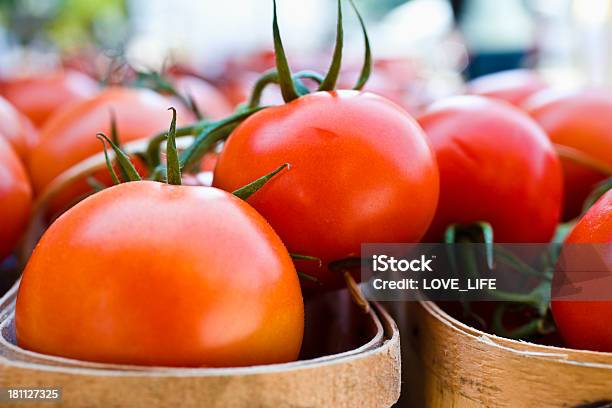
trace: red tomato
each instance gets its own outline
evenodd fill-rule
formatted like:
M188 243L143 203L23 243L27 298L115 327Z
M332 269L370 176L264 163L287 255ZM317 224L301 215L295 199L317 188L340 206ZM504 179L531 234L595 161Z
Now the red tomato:
M434 242L441 239L447 226L453 223L468 224L485 220L493 225L496 242L548 242L554 234L560 216L562 193L562 178L559 160L550 142L542 130L527 115L507 104L476 96L461 96L447 99L432 105L428 111L419 118L419 122L429 137L436 155L440 173L440 202L432 225L426 236L426 240Z
M612 352L612 301L558 301L552 300L552 311L557 327L566 343L573 348L584 349L606 352ZM590 209L577 224L565 241L567 244L612 244L612 190L610 190L596 203ZM600 248L606 253L599 253L600 259L605 259L609 262L612 257L612 247L607 245L606 249ZM568 270L568 279L572 280L571 270Z
M38 133L28 118L19 112L5 99L0 96L0 135L4 136L12 146L23 162L26 162L30 150L36 145L38 138Z
M194 76L189 76L185 75L178 78L173 81L176 88L181 95L188 95L192 97L196 105L206 119L218 120L229 116L233 111L232 107L223 94L208 82Z
M82 201L55 221L45 233L27 265L18 292L15 317L18 345L32 351L97 362L168 366L244 366L292 361L298 357L303 334L304 312L299 282L290 257L278 236L260 215L246 203L230 194L208 187L173 186L151 181L125 183L105 190Z
M525 69L517 69L494 73L482 76L470 81L467 85L467 90L470 94L490 97L508 102L516 106L520 106L526 99L537 92L547 88L548 86L544 80L536 72Z
M53 116L41 130L39 144L31 151L29 167L34 189L39 194L54 179L63 172L81 161L101 151L103 146L95 136L98 131L110 135L111 111L115 114L118 133L123 143L151 136L168 128L167 108L172 104L169 99L147 89L123 88L109 88L94 97L75 104ZM81 184L66 192L53 209L60 210L80 195L91 190L83 180ZM178 119L179 125L192 120L192 115L183 108L179 107ZM105 177L104 181L110 181L108 174L105 170L99 173Z
M322 268L315 262L301 262L299 269L317 278L329 287L342 285L342 273L328 271L329 262L359 255L361 242L417 242L428 227L438 200L438 173L432 153L423 132L404 110L385 99L372 94L349 91L312 93L288 104L263 110L252 116L240 125L229 138L218 160L212 184L229 192L270 172L285 162L292 166L277 175L248 200L270 223L292 252L318 257L324 262Z
M0 84L0 93L33 122L38 127L42 126L55 111L73 102L82 100L97 93L99 88L97 82L80 72L68 70L28 77L4 79Z
M601 90L588 90L578 92L562 94L542 93L527 101L525 106L530 115L536 120L547 133L553 143L571 148L607 166L612 169L612 133L610 128L612 113L612 93ZM570 159L562 159L565 184L565 197L563 219L568 220L579 215L586 198L595 185L607 177L603 172Z
M31 187L25 170L17 155L7 141L0 137L0 223L1 227L0 238L0 260L4 259L14 248L17 242L21 236L27 224L30 213L32 197Z

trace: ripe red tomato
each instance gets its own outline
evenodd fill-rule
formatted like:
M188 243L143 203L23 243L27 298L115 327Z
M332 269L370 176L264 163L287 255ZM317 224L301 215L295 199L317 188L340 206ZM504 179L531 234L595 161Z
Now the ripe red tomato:
M421 129L404 110L385 99L372 94L349 91L312 93L285 105L262 110L243 122L230 136L219 158L215 171L213 184L230 192L288 162L291 167L276 176L250 198L249 202L270 222L291 252L318 257L324 262L321 267L315 262L300 262L299 270L314 276L329 287L342 285L342 273L328 271L328 262L359 256L361 242L417 242L428 227L438 200L438 174L432 152Z
M72 105L53 116L41 130L39 144L31 151L29 167L34 189L39 194L57 176L79 162L103 150L102 146L95 136L99 132L110 133L111 111L115 114L118 133L123 143L151 136L160 131L166 130L168 126L166 111L171 104L171 100L147 89L125 88L109 88L94 97ZM63 210L81 195L91 190L84 180L83 182L65 191L52 207L53 212ZM193 119L192 114L179 106L178 124L185 124ZM96 175L105 182L111 182L107 171L103 170Z
M19 112L5 99L0 96L0 135L7 139L23 162L26 162L30 150L36 145L38 138L38 133L28 118Z
M41 239L26 267L18 292L15 318L18 345L32 351L97 362L166 366L244 366L292 361L298 357L303 334L304 312L299 281L290 257L278 236L260 215L245 202L225 192L208 187L173 186L151 181L125 183L102 191L86 199L65 213L52 224Z
M612 133L610 129L610 119L612 115L612 93L601 90L588 90L563 94L541 93L528 100L525 106L528 112L541 126L546 132L553 143L573 149L611 168L612 164ZM591 167L565 157L562 161L564 175L565 197L563 219L568 220L579 215L586 198L597 183L609 176Z
M506 101L516 106L520 106L524 101L532 95L548 87L543 78L533 71L525 69L518 69L494 73L482 76L470 81L467 85L467 92L471 94L489 97Z
M584 349L606 352L612 352L612 327L610 323L612 319L612 301L570 301L552 300L552 311L557 327L566 343L573 348ZM576 225L566 239L567 244L612 244L612 189L596 202ZM612 247L607 245L606 249L597 248L606 252L597 254L609 262L612 257ZM567 273L570 283L573 278L570 268ZM579 249L580 253L586 252L586 249ZM577 276L579 282L581 276Z
M232 108L230 104L222 93L209 83L195 76L184 75L173 80L174 85L181 95L188 95L192 97L196 105L201 112L207 119L218 120L228 116L233 112Z
M562 189L562 178L559 160L550 142L542 130L527 115L507 104L476 96L458 96L435 103L418 120L428 136L436 154L440 173L440 200L435 217L425 239L434 243L442 238L445 230L451 223L468 224L484 220L493 225L496 242L547 242L552 238L558 222L561 209Z
M3 79L0 83L0 93L33 122L38 127L42 126L55 111L73 102L82 100L96 94L99 88L97 82L82 73L71 70L64 70L41 75Z
M7 141L0 137L0 223L1 227L0 238L0 260L4 259L14 248L17 242L21 236L27 224L30 213L32 197L31 187L25 170L17 155Z

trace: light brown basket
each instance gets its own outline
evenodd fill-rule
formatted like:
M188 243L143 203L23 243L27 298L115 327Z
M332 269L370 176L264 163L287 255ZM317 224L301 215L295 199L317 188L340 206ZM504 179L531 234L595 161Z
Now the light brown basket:
M602 353L545 346L502 338L482 332L466 325L451 317L433 302L413 302L396 305L395 316L400 325L403 339L404 388L402 397L411 401L411 406L450 407L610 407L612 399L612 353Z

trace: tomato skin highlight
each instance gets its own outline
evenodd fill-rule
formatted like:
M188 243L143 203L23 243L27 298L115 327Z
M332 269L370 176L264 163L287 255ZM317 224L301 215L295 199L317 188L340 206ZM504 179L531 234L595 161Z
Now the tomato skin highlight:
M27 117L18 111L5 99L0 96L0 135L9 141L15 151L24 163L27 162L30 150L37 144L38 138L38 132L34 126Z
M123 183L102 191L84 200L57 219L43 236L26 267L17 296L16 317L17 342L22 347L37 352L96 362L167 366L201 366L222 367L277 363L295 360L298 356L303 335L304 313L299 281L290 257L278 236L261 216L245 202L225 192L209 187L174 186L150 181Z
M0 238L0 261L11 253L26 228L29 219L32 202L32 190L25 169L16 153L7 141L0 137L0 223L1 227Z
M570 347L605 352L612 352L612 306L612 301L567 301L553 300L551 303L553 316L558 329L563 339ZM612 190L610 190L592 206L576 225L564 242L570 244L612 244ZM608 245L606 254L599 254L604 259L610 259L612 255L610 245ZM572 276L568 270L568 277L571 282Z
M0 81L0 94L12 103L17 109L28 117L36 127L40 127L58 110L69 104L95 95L100 90L97 82L81 72L70 70L63 70L34 76L7 78Z
M424 240L435 243L442 239L446 228L452 223L467 224L483 221L493 224L495 242L548 242L552 237L560 217L562 194L562 177L559 159L548 138L532 119L509 104L478 96L461 96L446 99L432 105L418 120L428 136L436 154L440 173L440 200L435 218Z
M609 91L599 90L587 90L563 94L548 92L543 92L535 95L525 103L525 109L540 125L548 135L553 143L575 149L600 162L612 168L612 132L610 132L610 118L612 114L612 96ZM597 183L605 179L606 175L569 159L562 159L565 190L563 220L570 220L580 215L584 202Z
M232 133L219 157L212 184L227 191L232 191L286 163L291 167L282 171L249 199L249 203L263 215L277 232L291 252L317 257L322 260L322 267L315 262L300 262L298 269L315 277L327 288L344 286L342 273L326 268L329 262L360 255L360 244L370 242L418 242L433 216L438 197L438 172L432 152L422 131L413 119L400 107L385 99L372 94L352 91L312 93L288 104L263 110L247 119Z

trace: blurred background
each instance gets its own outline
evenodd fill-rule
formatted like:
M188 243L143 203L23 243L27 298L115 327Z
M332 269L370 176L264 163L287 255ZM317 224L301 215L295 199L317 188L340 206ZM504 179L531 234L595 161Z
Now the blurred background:
M609 85L612 80L612 0L357 0L370 32L377 69L369 87L400 103L410 111L438 97L457 92L465 81L492 72L518 68L533 68L548 82L558 87L569 88L586 85ZM203 77L222 87L224 80L239 73L245 89L256 79L255 74L273 66L271 35L272 1L256 0L0 0L0 75L4 77L30 74L61 66L76 69L102 80L120 65L116 61L126 62L139 69L158 70L173 67ZM278 5L282 34L294 68L312 68L322 71L328 66L335 31L335 0L280 0ZM355 78L363 54L363 42L357 21L346 5L345 10L346 37L345 82ZM236 102L246 94L234 89Z

